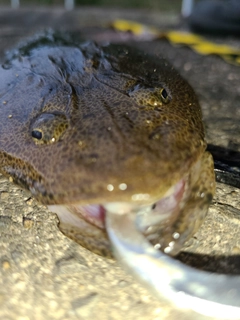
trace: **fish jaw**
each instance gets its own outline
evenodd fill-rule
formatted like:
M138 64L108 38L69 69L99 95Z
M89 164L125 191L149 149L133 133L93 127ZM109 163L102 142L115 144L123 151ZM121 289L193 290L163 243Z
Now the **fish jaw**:
M105 227L105 222L106 214L134 214L137 228L153 245L156 248L170 255L175 255L179 252L186 241L196 232L203 222L205 218L215 190L215 180L212 157L207 151L202 156L192 167L188 175L185 176L169 189L163 197L156 202L137 205L133 202L112 202L100 204L95 204L83 205L79 204L57 205L48 205L49 210L56 213L60 219L59 228L63 233L83 246L92 251L103 256L112 257L111 246L109 242Z

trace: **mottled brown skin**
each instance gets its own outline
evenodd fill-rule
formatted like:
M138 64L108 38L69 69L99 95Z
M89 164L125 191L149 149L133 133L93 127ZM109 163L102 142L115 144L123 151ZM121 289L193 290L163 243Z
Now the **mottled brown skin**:
M83 202L129 201L134 193L149 193L152 199L157 199L173 184L182 177L205 149L204 135L200 108L196 97L192 89L164 59L147 55L131 48L117 45L111 45L101 48L91 42L77 46L36 45L34 50L29 46L18 51L13 58L8 60L6 65L0 69L0 165L2 173L12 176L16 182L26 186L43 204ZM41 141L32 137L33 130L41 131L44 136ZM128 187L124 192L117 187L121 183L126 183ZM116 187L111 193L107 189L108 183Z
M161 57L151 56L126 46L112 45L100 47L90 42L77 45L70 42L49 40L49 37L40 37L29 42L8 56L0 71L0 171L31 191L34 196L44 204L63 204L82 203L133 202L132 196L138 194L148 194L148 203L153 203L161 198L169 188L185 177L193 187L186 206L186 210L182 210L178 219L161 231L162 243L170 243L173 232L180 232L184 239L193 233L202 222L214 191L214 178L212 160L205 150L204 134L201 111L195 94L186 81ZM93 251L111 256L105 230L94 231L93 226L85 227L80 233L71 225L60 225L61 231ZM194 172L198 162L203 175L196 180ZM124 191L118 186L124 183L128 186ZM206 195L200 199L202 191ZM191 208L195 208L192 215ZM110 190L109 185L115 189Z

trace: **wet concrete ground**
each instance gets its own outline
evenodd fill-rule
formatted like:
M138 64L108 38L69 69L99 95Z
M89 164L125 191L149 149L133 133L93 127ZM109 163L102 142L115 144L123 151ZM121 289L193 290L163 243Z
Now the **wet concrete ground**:
M86 250L64 236L57 228L58 221L57 217L36 201L27 193L1 176L0 183L0 319L8 320L103 319L115 320L122 319L184 319L193 319L193 314L177 310L165 303L154 298L143 288L114 261L104 259ZM202 106L208 142L217 145L240 151L240 68L226 63L217 56L203 57L196 54L188 48L173 47L167 41L159 41L135 43L136 46L152 53L161 54L168 58L186 79L191 83L198 95ZM62 9L33 11L12 11L0 9L0 56L3 57L4 51L13 47L25 37L33 34L43 28L51 26L55 28L79 30L83 37L106 41L111 35L116 41L120 37L93 26L101 24L118 17L133 19L161 27L170 27L178 22L177 16L139 11L120 11L93 9L80 9L72 13L65 13ZM218 183L217 192L205 223L199 231L188 243L179 258L183 261L202 269L233 274L240 274L240 190ZM207 319L200 316L194 315L194 319ZM240 44L236 39L235 44Z

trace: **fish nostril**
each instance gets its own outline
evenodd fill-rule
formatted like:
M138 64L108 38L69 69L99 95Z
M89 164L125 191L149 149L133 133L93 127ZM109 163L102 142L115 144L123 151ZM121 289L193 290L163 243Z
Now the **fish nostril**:
M41 140L42 138L42 132L38 130L33 130L31 134L32 134L32 137L38 140Z

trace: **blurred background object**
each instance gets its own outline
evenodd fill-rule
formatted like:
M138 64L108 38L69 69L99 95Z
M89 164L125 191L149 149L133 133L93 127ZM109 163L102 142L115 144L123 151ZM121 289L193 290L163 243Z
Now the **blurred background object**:
M192 12L194 4L194 0L182 0L182 4L181 11L182 17L187 18Z
M210 34L229 35L240 36L240 0L172 0L171 2L166 0L151 0L147 1L141 0L133 0L129 1L125 0L113 0L115 1L107 0L37 0L33 1L27 0L1 0L0 5L4 5L11 6L14 10L20 7L45 6L64 6L66 10L70 11L79 6L96 6L116 8L138 8L163 11L170 11L179 14L187 23L187 27L191 29L193 32Z
M193 6L193 0L183 0L182 13L183 17L187 17L188 24L191 30L199 33L214 34L222 36L234 35L235 36L240 36L240 0L203 0L196 2L196 6Z
M72 9L76 6L104 6L124 8L141 8L165 10L171 10L181 12L181 6L182 0L174 0L170 1L164 0L151 0L147 1L141 0L133 0L129 1L125 0L113 0L115 1L107 0L32 0L34 1L28 0L0 0L0 5L5 5L10 6L13 8L18 8L19 6L23 7L36 5L39 6L44 6L48 5L51 6L63 6L63 3L66 9Z

